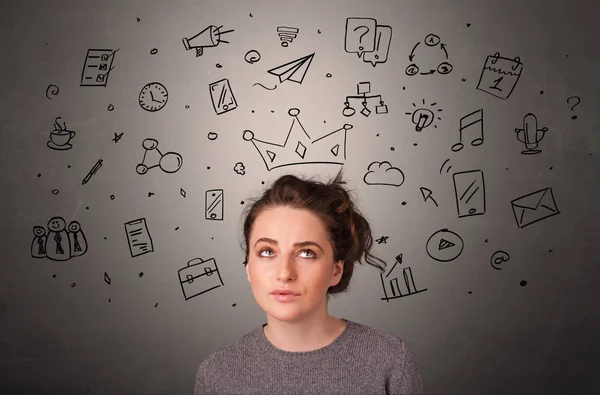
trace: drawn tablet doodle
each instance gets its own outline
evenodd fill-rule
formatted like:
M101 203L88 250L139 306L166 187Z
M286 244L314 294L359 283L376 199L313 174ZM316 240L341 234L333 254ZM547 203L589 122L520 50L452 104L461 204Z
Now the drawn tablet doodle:
M561 213L560 212L554 199L553 193L551 188L544 188L520 197L511 201L511 205L515 219L519 228L523 228L537 222Z
M447 229L440 229L431 235L426 244L426 251L428 255L436 261L447 262L454 260L462 253L464 247L464 243L461 237L457 234Z
M115 53L119 50L105 49L88 49L82 71L80 86L99 86L106 87L110 71L113 69L112 65Z
M472 171L467 171L454 173L453 176L456 204L459 218L470 216L482 215L485 214L486 208L485 186L483 172L480 170L474 170Z
M211 98L214 110L218 116L219 115L231 111L237 108L237 103L230 86L229 80L227 78L214 82L209 85L209 91Z
M223 206L224 194L223 189L213 189L205 191L205 219L210 220L223 220Z
M514 89L521 75L523 66L518 56L513 59L502 57L497 51L495 54L487 57L482 70L476 89L480 90L504 100L508 98Z
M186 301L196 296L200 295L224 285L216 262L214 258L203 260L200 258L194 258L188 262L187 266L178 270L178 275L183 294Z
M145 218L140 218L128 222L124 224L131 256L132 257L136 257L154 251L151 237L148 230Z

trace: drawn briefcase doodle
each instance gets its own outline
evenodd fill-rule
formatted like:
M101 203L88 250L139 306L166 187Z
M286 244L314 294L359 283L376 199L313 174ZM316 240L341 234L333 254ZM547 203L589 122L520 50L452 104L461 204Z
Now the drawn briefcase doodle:
M207 260L203 260L200 258L194 258L188 262L187 266L178 270L179 279L185 300L187 300L224 285L219 272L215 259L211 258Z
M495 54L487 57L476 89L483 91L501 99L506 100L510 95L514 89L521 75L523 66L518 56L513 59L502 57L497 51Z

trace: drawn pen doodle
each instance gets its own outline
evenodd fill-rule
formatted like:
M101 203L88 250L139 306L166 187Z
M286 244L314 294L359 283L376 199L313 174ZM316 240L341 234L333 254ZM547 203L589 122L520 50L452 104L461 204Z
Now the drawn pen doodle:
M182 41L186 50L196 49L196 57L202 56L205 48L218 46L221 43L230 43L224 40L220 37L227 33L233 32L235 30L220 31L223 25L219 26L210 25L190 38L183 38Z
M410 76L413 76L417 74L424 75L434 75L436 72L443 75L449 74L453 70L453 66L448 61L449 56L446 48L447 44L441 42L440 37L434 34L428 34L423 41L423 46L421 46L421 41L417 42L413 47L408 57L410 63L406 68L405 73ZM440 55L443 54L443 60L435 68L419 66L415 63L412 62L416 56L416 54L423 50L437 51ZM422 67L425 71L420 72Z

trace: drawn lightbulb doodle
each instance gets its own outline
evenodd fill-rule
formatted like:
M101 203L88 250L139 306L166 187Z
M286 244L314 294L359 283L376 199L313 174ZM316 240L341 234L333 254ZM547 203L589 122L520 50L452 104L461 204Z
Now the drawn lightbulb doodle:
M438 126L434 123L435 119L441 120L441 118L434 113L432 109L426 107L424 98L422 102L423 106L418 109L415 103L411 103L415 109L413 112L407 112L404 114L411 116L411 120L415 127L415 131L420 132L424 129L432 125L435 129ZM432 108L438 104L434 102L428 106ZM438 108L439 109L435 109L436 113L444 111Z
M142 162L136 166L136 172L141 175L146 174L148 170L156 167L160 167L160 169L167 173L175 173L181 168L183 161L181 155L175 152L168 152L164 154L158 149L158 141L152 138L148 138L143 141L142 146L145 150ZM154 156L153 160L150 160L150 156Z

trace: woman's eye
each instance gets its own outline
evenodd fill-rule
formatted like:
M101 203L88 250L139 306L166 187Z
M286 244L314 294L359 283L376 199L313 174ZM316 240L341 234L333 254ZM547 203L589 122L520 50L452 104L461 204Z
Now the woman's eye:
M312 250L308 249L305 249L300 252L303 253L307 253L309 254L308 258L314 258L315 256L314 252Z
M270 255L264 255L265 252L272 253L272 250L268 248L264 248L259 251L259 256L272 256Z

